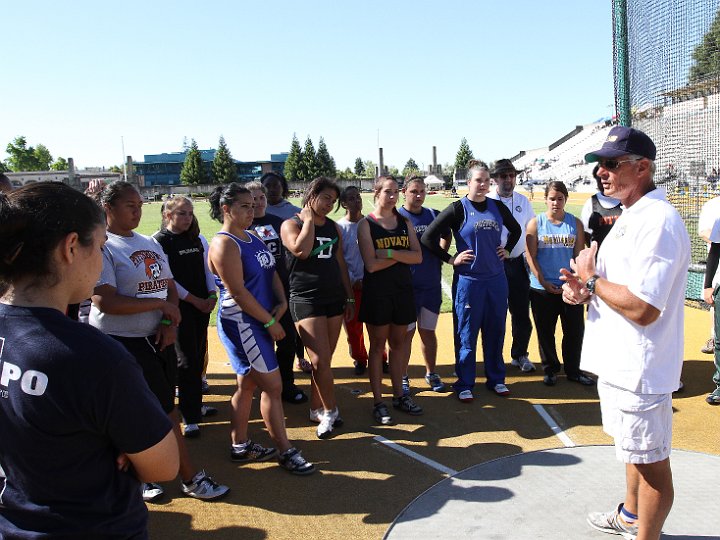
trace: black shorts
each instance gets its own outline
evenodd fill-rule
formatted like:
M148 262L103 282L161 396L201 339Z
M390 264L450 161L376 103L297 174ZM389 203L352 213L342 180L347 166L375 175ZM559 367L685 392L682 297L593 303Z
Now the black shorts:
M413 293L412 291L385 295L369 295L364 291L360 309L359 320L367 324L378 326L382 326L390 324L399 325L408 325L416 321L417 317Z
M175 409L175 389L177 382L177 359L174 347L169 345L162 352L154 342L155 335L142 338L125 337L109 335L114 339L123 344L128 351L136 360L143 370L144 377L150 389L158 399L163 410L168 414Z
M289 308L293 321L296 323L303 319L314 317L324 317L331 318L343 314L345 310L345 300L341 301L335 301L320 304L314 303L303 303L290 301Z

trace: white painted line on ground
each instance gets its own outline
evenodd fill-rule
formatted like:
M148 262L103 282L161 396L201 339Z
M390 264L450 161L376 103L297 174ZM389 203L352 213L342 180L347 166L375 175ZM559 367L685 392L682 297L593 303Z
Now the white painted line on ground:
M455 475L458 471L454 470L404 447L393 441L387 439L381 436L377 436L373 439L389 447L394 450L418 461L436 470L449 476Z
M553 432L563 443L567 447L575 447L575 444L570 438L558 425L555 421L544 408L543 406L538 404L534 404L533 406L538 413L546 423L550 427Z
M450 285L443 279L441 279L441 287L444 294L450 299L452 299L452 290Z

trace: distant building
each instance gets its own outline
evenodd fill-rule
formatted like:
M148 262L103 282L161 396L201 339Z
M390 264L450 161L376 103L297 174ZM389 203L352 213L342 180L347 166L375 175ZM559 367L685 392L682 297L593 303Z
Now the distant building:
M132 163L133 173L137 179L139 186L181 185L180 175L187 152L176 152L151 155L144 155L144 161ZM237 168L238 180L242 182L257 179L267 172L276 172L282 175L288 152L271 155L270 161L259 161L245 162L234 160ZM211 177L212 162L215 156L216 149L200 150L203 166L209 180Z

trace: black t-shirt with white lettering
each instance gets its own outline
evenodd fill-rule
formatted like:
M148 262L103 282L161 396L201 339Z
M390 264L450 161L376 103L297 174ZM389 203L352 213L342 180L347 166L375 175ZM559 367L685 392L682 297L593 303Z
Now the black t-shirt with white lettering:
M0 304L0 538L147 538L147 510L141 498L140 483L132 473L118 471L116 460L119 453L137 453L152 447L164 438L172 426L145 382L139 365L120 344L90 326L73 321L55 309L18 307Z

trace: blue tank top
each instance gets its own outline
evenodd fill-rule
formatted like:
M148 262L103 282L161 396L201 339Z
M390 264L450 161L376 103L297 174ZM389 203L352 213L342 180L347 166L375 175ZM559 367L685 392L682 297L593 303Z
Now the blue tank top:
M576 217L566 212L563 222L559 224L552 224L545 213L537 214L537 236L538 240L537 253L537 263L543 276L546 281L558 286L564 283L559 279L561 267L570 269L570 261L573 257L574 249L577 238ZM537 289L544 289L533 273L530 273L530 287Z
M272 285L276 269L275 258L266 246L264 242L248 231L249 241L244 241L232 234L222 231L217 234L225 235L233 239L237 244L240 251L243 268L243 274L244 286L263 308L269 311L274 307L275 301ZM219 276L215 274L215 282L220 292L218 317L225 318L231 318L241 316L245 322L254 322L263 324L249 315L243 313L240 307L230 295Z
M465 216L463 224L455 234L455 239L457 254L470 248L476 257L472 263L455 267L457 274L481 280L492 278L504 272L504 266L497 254L497 249L501 244L501 233L503 226L503 220L497 205L502 203L486 197L487 207L484 212L478 211L467 197L462 197L461 202L464 208Z
M442 261L430 250L421 243L422 253L422 263L415 265L411 265L412 279L413 289L424 290L435 288L440 286ZM415 214L402 207L397 211L410 221L415 231L419 241L427 228L437 215L437 211L435 210L423 207L420 214Z

